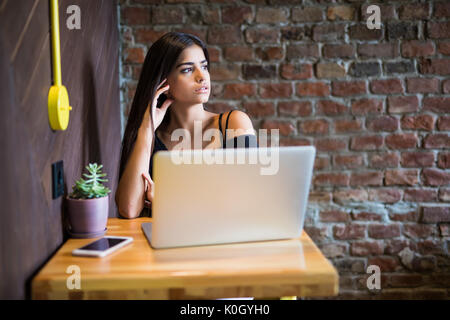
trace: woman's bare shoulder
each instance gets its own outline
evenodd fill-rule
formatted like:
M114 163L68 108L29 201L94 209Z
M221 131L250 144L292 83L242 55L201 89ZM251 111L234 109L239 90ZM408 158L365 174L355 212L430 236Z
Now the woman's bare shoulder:
M240 129L250 133L254 128L252 122L250 118L244 111L238 110L232 110L221 113L209 113L211 118L216 127L219 128L219 124L220 114L223 114L221 121L221 127L224 129L226 126L227 117L228 119L228 129L233 129L235 130Z
M228 129L241 129L246 131L255 129L253 127L253 126L252 122L249 116L244 112L240 110L233 110L232 114L227 113L226 116L229 117L228 125Z

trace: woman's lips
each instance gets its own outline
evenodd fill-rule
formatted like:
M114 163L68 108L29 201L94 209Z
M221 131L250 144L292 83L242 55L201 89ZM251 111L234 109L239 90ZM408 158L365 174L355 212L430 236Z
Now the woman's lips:
M195 93L199 94L203 94L208 93L208 87L203 87L201 88L200 88L196 90L195 89Z

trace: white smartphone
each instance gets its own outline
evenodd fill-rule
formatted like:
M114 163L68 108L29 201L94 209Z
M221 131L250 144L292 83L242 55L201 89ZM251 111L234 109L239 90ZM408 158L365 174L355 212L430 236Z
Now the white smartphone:
M102 257L106 256L117 250L122 247L133 242L133 238L131 237L110 236L106 236L78 249L72 250L72 255L77 256Z

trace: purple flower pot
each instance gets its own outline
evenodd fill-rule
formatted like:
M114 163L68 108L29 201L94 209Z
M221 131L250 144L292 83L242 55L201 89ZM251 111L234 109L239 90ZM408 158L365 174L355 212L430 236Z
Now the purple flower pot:
M108 218L108 208L109 200L107 195L105 197L89 199L73 199L66 196L68 219L70 226L69 232L72 234L82 235L86 235L86 237L93 237L105 232Z

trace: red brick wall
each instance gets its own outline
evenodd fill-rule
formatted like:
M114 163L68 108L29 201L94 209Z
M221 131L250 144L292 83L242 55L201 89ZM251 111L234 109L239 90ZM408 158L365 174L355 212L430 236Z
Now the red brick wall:
M280 128L280 145L315 145L318 151L305 229L340 272L340 298L450 298L449 226L450 218L450 1L380 1L382 30L369 30L365 24L367 1L283 0L214 1L192 0L122 0L120 5L122 44L122 103L125 121L145 54L152 42L168 31L184 31L196 34L208 44L212 62L213 95L206 108L216 113L234 108L243 110L251 116L256 128ZM380 266L382 273L382 290L371 291L366 287L367 267L373 264Z

